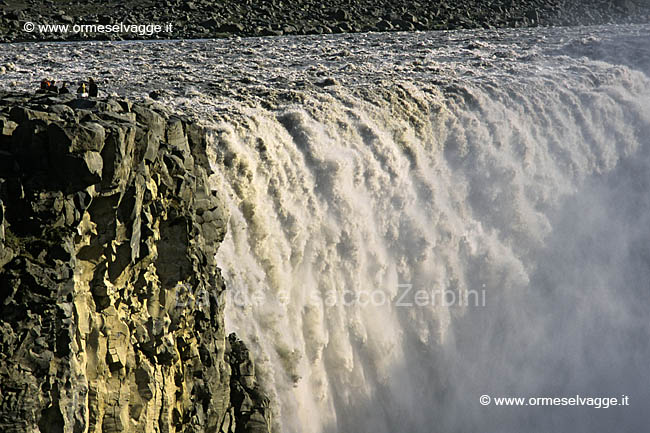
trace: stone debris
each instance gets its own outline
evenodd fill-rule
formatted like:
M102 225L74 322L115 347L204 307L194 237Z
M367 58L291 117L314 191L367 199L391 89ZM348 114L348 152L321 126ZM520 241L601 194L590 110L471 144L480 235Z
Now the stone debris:
M7 42L45 40L87 40L208 38L230 36L277 36L291 34L305 35L378 31L415 31L484 28L526 27L558 25L586 25L616 23L647 23L650 19L650 4L645 0L494 0L489 2L478 0L451 1L447 0L398 2L386 0L335 0L324 2L317 0L284 1L280 0L215 1L205 0L166 0L156 3L111 0L100 3L88 0L58 0L54 9L47 0L33 0L26 5L22 0L7 0L3 6L0 2L0 39ZM159 24L165 29L158 32L57 32L25 31L24 26L27 22L36 24L66 25L73 29L75 25L136 25Z

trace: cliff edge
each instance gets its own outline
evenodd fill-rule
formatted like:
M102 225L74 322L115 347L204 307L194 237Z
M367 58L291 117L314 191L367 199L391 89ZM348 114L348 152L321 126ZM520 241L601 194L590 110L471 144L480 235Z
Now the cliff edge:
M73 96L0 94L0 432L269 432L271 423L268 401L256 383L253 362L244 344L233 334L227 338L224 327L224 284L214 256L225 234L227 213L208 184L209 170L204 129L150 102L133 103L123 99L78 99Z

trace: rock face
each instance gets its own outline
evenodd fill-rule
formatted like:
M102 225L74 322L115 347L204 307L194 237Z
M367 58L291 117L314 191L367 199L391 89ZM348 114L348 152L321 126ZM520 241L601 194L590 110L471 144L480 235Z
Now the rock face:
M227 214L208 185L209 170L204 130L185 120L171 115L158 105L115 99L96 100L54 96L0 95L0 432L268 432L270 424L268 401L256 384L253 362L243 343L233 335L226 339L224 327L224 286L214 255L225 234Z
M257 0L237 1L187 0L165 0L153 3L137 1L109 0L101 3L89 0L60 0L55 3L44 0L33 0L26 3L22 0L7 0L4 7L0 2L0 41L112 39L203 38L232 35L261 36L291 34L320 34L377 31L400 31L533 26L645 22L650 21L650 5L647 0L427 0L404 1L382 0L332 0L325 2L318 0ZM75 31L73 26L93 24L112 25L120 23L145 25L150 24L172 25L160 32L105 32ZM52 29L43 32L37 27L32 31L24 31L27 22L37 24L58 24L71 26L68 32Z

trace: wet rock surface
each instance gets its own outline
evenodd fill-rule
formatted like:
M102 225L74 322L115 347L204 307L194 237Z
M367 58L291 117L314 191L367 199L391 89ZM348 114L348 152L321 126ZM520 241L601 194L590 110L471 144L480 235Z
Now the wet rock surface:
M650 21L650 6L645 0L534 0L530 1L498 0L487 2L477 0L451 1L415 1L411 2L334 0L330 2L307 0L289 2L277 0L271 1L254 0L231 2L214 2L206 0L168 0L160 2L92 2L87 0L35 1L7 0L0 4L0 32L2 41L113 39L200 38L222 37L231 35L252 36L270 36L286 34L319 34L376 31L398 31L545 26L552 25L583 25L617 23L645 23ZM142 32L112 32L94 33L86 31L64 33L59 31L24 31L26 22L37 24L61 24L70 26L88 24L114 25L121 23L125 25L170 24L172 28L149 34Z
M155 103L134 103L123 98L77 99L73 96L0 94L0 432L174 432L260 432L269 430L268 401L256 383L253 362L244 344L233 335L228 340L224 328L224 286L214 255L225 234L226 211L208 185L209 170L204 129L186 120L176 117Z

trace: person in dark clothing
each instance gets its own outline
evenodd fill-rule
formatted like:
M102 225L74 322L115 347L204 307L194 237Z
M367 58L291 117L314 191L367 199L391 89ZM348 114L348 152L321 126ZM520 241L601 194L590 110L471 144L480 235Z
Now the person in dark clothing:
M96 83L94 82L93 78L89 78L88 80L89 86L89 92L88 92L90 97L97 97L98 95L98 87Z
M56 85L54 80L52 80L49 84L47 90L51 92L58 93L58 89Z
M64 81L59 89L58 93L61 94L68 94L70 93L69 90L66 86L66 82Z

